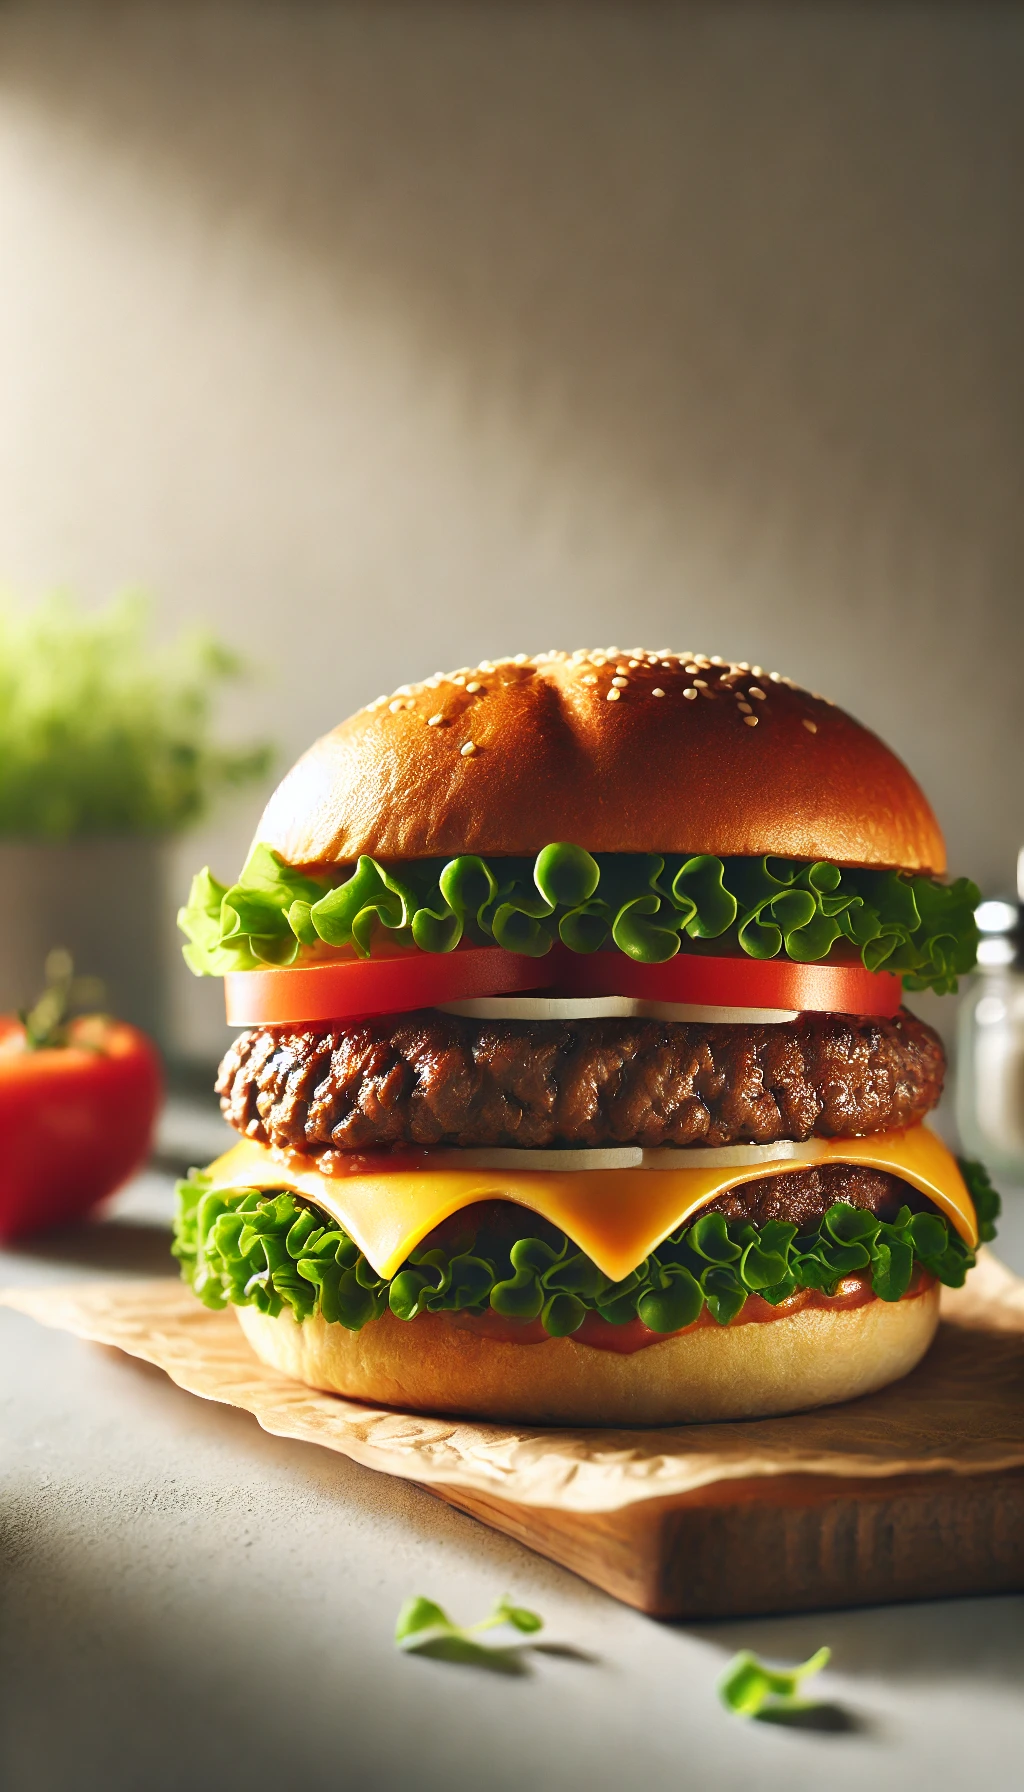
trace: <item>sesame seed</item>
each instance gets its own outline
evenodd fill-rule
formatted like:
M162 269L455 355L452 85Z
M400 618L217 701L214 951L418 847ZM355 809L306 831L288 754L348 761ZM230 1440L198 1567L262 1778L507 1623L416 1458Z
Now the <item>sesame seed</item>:
M512 663L519 666L527 664L530 657L524 653L521 653L514 656Z
M472 694L478 693L481 689L481 684L475 680L467 683L465 688L466 688L467 693Z
M769 673L770 682L778 683L783 682L783 676L775 671Z
M817 732L817 724L810 719L804 718L803 723L804 728L809 732L813 734Z
M431 727L442 725L444 720L443 716L440 712L431 716L427 720L427 725Z
M593 654L591 657L591 664L595 666L602 667L607 663L607 657L602 654Z
M628 687L629 679L624 676L618 676L612 679L613 687L620 689Z
M612 687L606 694L606 700L611 701L616 701L620 699L621 693L620 689Z
M665 696L665 691L659 687L655 687L650 694L657 698L661 698Z
M640 663L637 659L633 658L628 661L628 667L631 669L636 669Z
M599 682L595 674L585 674L581 680L582 683L589 686L594 686Z
M751 669L754 677L759 678L764 676L762 668L758 665L754 665Z
M764 701L766 698L766 693L761 689L757 687L751 687L748 691L748 696L755 699Z
M402 710L406 707L405 700L400 698L396 698L391 701L388 706L389 710L392 714L396 713Z
M451 682L457 686L464 686L466 682L465 678L460 676L454 676Z
M721 656L715 655L711 657L711 664L715 666L721 666L724 662Z
M738 710L747 717L753 713L750 705L743 701L738 702Z
M705 690L708 688L707 681L696 676L693 680L695 687L699 690Z
M476 743L472 741L467 741L460 749L461 756L468 758L474 756L478 750Z
M743 716L744 722L747 726L754 727L758 725L758 718L752 714Z
M736 662L740 670L748 672L750 671L750 666L748 662Z
M698 697L698 691L691 686L685 688L683 692L684 699L693 700Z
M700 668L696 663L687 663L684 668L685 672L689 675L692 675L698 672Z
M673 664L671 660L667 659L662 659L660 662L662 669L673 670Z

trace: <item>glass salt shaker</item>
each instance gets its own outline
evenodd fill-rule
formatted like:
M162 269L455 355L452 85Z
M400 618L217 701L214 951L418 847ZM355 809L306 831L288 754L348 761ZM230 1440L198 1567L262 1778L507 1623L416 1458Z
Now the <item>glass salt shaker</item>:
M981 935L976 980L961 1007L958 1023L957 1121L966 1155L982 1159L990 1170L1024 1183L1024 850L1018 860L1018 903L992 899L980 903L975 915Z

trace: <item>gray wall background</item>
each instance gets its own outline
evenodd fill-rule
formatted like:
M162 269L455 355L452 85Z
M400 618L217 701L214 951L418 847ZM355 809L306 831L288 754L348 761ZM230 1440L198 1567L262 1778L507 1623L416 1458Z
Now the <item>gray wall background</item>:
M94 602L129 582L156 592L162 628L202 618L246 648L260 679L230 721L274 733L286 763L316 734L383 688L491 653L637 639L744 657L823 689L888 737L927 786L947 831L953 867L1005 888L1024 833L1022 643L1024 12L999 6L376 4L0 5L0 579L26 597L65 582ZM256 793L174 852L174 896L205 857L232 874L261 805ZM180 1047L201 1055L220 1044L219 992L179 973L174 990Z

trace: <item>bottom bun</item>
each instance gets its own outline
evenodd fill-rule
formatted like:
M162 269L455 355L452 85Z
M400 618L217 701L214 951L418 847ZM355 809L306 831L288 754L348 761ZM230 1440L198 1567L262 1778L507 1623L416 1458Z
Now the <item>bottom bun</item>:
M587 1346L567 1337L529 1345L499 1342L460 1326L447 1314L425 1314L408 1323L387 1313L357 1333L318 1317L298 1322L286 1311L274 1319L251 1308L236 1308L243 1331L260 1360L313 1387L375 1404L531 1424L645 1426L778 1415L853 1399L905 1376L923 1357L934 1337L939 1317L939 1287L934 1284L922 1293L891 1304L878 1299L848 1310L810 1308L764 1323L697 1327L627 1355Z

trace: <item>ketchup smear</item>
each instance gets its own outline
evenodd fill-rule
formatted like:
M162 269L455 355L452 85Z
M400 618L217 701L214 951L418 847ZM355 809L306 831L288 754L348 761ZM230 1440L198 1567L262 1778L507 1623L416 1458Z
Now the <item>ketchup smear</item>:
M847 1312L877 1299L866 1276L852 1275L841 1280L837 1294L830 1296L814 1289L799 1290L775 1307L756 1294L749 1295L740 1314L730 1322L730 1327L773 1322L810 1308ZM626 1355L704 1327L717 1325L706 1305L695 1323L671 1334L653 1332L638 1318L621 1325L613 1325L596 1313L588 1313L579 1329L570 1336L573 1342ZM539 1318L532 1321L509 1320L490 1310L480 1315L448 1314L450 1323L496 1342L526 1345L557 1341L551 1339ZM936 1279L921 1269L902 1299L913 1299L929 1291Z

